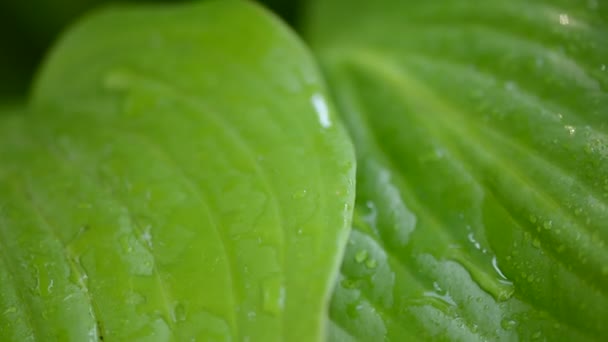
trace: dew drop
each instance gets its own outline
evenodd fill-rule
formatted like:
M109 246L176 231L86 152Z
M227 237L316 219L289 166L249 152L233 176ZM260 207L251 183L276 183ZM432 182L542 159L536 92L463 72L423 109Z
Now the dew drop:
M16 313L17 312L17 308L13 306L8 308L3 312L3 314L7 314Z
M323 95L316 93L311 98L311 102L317 114L319 122L323 128L328 128L332 125L329 114L329 108L325 99Z
M510 330L516 327L517 326L517 322L515 320L509 319L505 319L501 320L501 327L505 330Z
M352 319L354 319L358 317L360 312L363 308L363 305L359 302L354 302L347 305L347 315Z
M367 259L368 255L368 254L367 250L362 249L357 252L355 256L355 260L357 263L361 263Z
M51 294L53 290L54 286L54 281L52 278L49 282L48 286L47 287L47 294Z
M574 136L576 132L576 128L575 127L570 125L567 125L563 127L567 130L567 131L570 136Z
M143 230L142 236L141 237L144 242L147 246L151 248L153 247L151 231L151 226L149 225L147 225Z
M351 279L346 278L341 281L341 283L342 287L346 289L352 289L356 287L356 283L355 281Z
M307 196L307 190L303 189L302 190L296 191L293 195L292 197L295 199L301 199Z
M550 230L552 227L552 222L550 219L549 221L545 221L543 225L543 228L547 230Z
M372 269L376 268L377 267L377 263L375 259L371 259L371 258L367 260L365 265L366 265L367 268Z
M146 302L146 297L139 293L135 292L128 292L126 296L125 303L128 305L132 306L136 306L145 302Z
M186 318L186 311L184 305L180 303L179 303L175 305L173 312L174 317L174 321L184 321Z
M541 244L539 239L538 238L534 238L536 239L533 239L532 244L535 248L540 248Z
M283 284L283 280L281 276L273 276L266 279L262 281L262 306L264 311L270 314L276 315L281 313L284 307L285 295L285 289Z
M529 217L529 221L534 224L537 222L537 217L534 215L530 215Z

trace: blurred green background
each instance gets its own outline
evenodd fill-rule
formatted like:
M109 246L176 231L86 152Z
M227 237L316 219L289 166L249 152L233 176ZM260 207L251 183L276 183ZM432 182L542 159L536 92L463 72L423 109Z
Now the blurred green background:
M81 15L95 8L109 3L182 2L186 0L43 0L0 0L0 102L14 102L26 96L31 81L41 61L50 47L64 29ZM289 23L293 25L300 0L257 0L285 19Z

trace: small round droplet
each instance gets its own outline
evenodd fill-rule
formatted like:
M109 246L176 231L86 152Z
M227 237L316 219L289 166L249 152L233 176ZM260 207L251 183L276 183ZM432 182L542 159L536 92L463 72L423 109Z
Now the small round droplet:
M544 222L543 227L544 229L549 230L552 228L552 221L550 220Z
M371 259L371 258L367 260L365 265L366 265L367 268L372 269L376 268L377 267L377 263L375 259Z
M356 283L355 281L351 279L346 278L344 279L343 279L341 283L342 287L348 289L352 289L356 287Z
M301 199L307 196L307 190L303 189L298 191L297 191L293 194L293 198L296 199Z
M177 321L184 321L186 318L186 311L184 306L180 303L179 303L175 305L174 312L174 320Z
M509 319L505 319L501 320L501 327L505 330L510 330L516 327L517 326L517 322L515 320Z
M279 276L273 276L266 279L262 282L262 305L265 312L271 314L275 315L279 314L283 311L285 299L285 291L283 278Z
M536 248L540 248L541 244L539 239L535 238L532 242L532 245Z
M367 259L368 255L368 254L367 250L361 249L363 250L359 250L355 256L355 260L357 263L361 263Z
M568 125L564 126L564 127L570 136L574 136L576 132L576 127L575 127L571 125Z
M534 224L537 222L537 217L534 215L530 215L529 218L530 222Z

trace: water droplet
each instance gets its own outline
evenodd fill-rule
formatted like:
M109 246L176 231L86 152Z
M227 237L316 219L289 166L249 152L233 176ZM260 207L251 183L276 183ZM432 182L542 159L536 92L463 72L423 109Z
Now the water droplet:
M601 70L604 71L606 71L608 69L606 65L604 64L601 65Z
M352 319L354 319L358 317L359 316L359 312L363 309L363 305L361 303L357 302L354 302L347 305L347 315Z
M568 14L559 14L559 21L560 25L569 25L570 21Z
M55 280L51 279L48 284L47 289L47 293L50 294L51 294L54 286L54 281Z
M368 254L367 250L362 249L357 252L355 256L355 260L357 263L361 263L367 259L368 255Z
M344 279L343 279L341 283L342 287L348 289L352 289L356 287L356 281L355 281L351 279L346 278Z
M515 320L509 319L505 319L501 320L501 327L505 330L510 330L516 327L517 326L517 322Z
M16 313L17 312L17 308L13 306L8 308L3 312L3 314L7 314Z
M153 245L152 242L151 227L150 225L146 225L148 226L144 227L143 232L141 237L144 242L148 247L152 248Z
M552 227L552 222L550 219L549 221L545 221L543 225L543 228L547 230L550 230Z
M534 275L529 275L527 278L528 282L533 282L535 279Z
M576 127L575 127L571 125L567 125L563 127L567 130L567 131L570 136L574 136L576 132Z
M307 196L307 190L303 189L302 190L296 191L293 195L292 197L295 199L301 199Z
M534 224L537 222L537 217L534 215L530 215L529 217L529 221Z
M318 93L311 96L311 101L316 112L318 117L319 122L323 128L327 128L332 125L329 114L329 108L325 99L323 95Z
M251 311L247 313L247 318L250 320L255 320L256 316L257 316L255 311Z
M262 306L264 311L271 314L275 315L281 313L284 307L285 295L285 289L283 283L283 278L280 276L273 276L266 279L262 281Z
M540 248L541 244L539 239L538 238L534 238L536 239L533 239L532 244L535 248Z
M180 303L179 303L175 305L173 313L174 317L174 321L184 321L186 318L186 311L184 305Z
M145 302L146 302L146 297L139 293L135 292L128 292L125 300L126 304L132 306L136 306Z
M493 256L492 261L492 265L494 269L503 280L508 280L507 278L499 267L498 264L496 256ZM507 256L507 260L510 260L510 256Z
M366 264L367 268L373 269L377 267L377 263L375 259L371 259L371 258L367 260L365 266Z
M129 237L126 235L125 235L120 238L120 244L124 252L129 253L131 253L133 250L129 243Z
M474 234L472 232L467 235L468 240L469 240L477 250L481 250L481 246L480 244L475 238Z

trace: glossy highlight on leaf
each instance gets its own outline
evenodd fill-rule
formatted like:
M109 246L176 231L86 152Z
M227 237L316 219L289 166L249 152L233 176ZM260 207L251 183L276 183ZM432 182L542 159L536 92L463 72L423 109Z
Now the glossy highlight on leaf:
M322 81L308 51L286 26L256 5L238 1L216 1L199 4L108 8L86 17L60 40L42 68L29 103L22 112L0 116L0 341L240 341L317 340L323 337L328 300L350 227L354 197L354 153L346 133L335 118Z
M604 340L608 333L605 320L608 315L608 77L608 13L604 3L595 1L367 1L317 0L308 9L305 34L322 63L339 108L355 143L358 158L357 197L353 229L332 300L329 340L434 340L467 341L537 340L560 341Z

